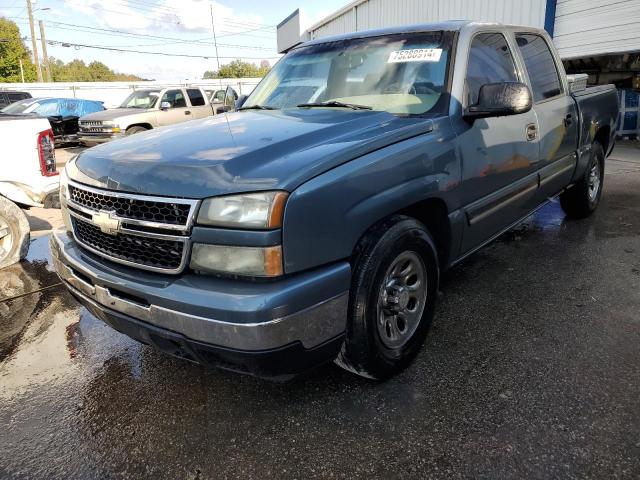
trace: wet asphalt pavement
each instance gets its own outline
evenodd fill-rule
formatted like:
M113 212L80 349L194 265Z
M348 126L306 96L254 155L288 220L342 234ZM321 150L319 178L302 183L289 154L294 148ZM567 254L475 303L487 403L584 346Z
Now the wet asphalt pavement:
M28 262L0 271L0 478L50 479L65 478L160 478L181 479L252 478L598 478L640 478L640 146L636 143L619 147L608 162L603 201L596 215L584 221L567 221L557 203L550 205L445 275L437 315L422 352L406 372L383 384L370 383L329 365L291 383L277 384L221 371L213 371L158 353L110 329L77 305L61 286L51 268L46 235L33 240Z

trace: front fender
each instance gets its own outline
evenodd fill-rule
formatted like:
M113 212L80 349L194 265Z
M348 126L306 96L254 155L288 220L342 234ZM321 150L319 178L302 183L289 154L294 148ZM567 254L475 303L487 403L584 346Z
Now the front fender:
M455 137L447 118L435 125L433 131L386 147L337 167L308 181L295 190L290 196L285 210L283 236L285 271L290 273L349 258L362 235L373 225L384 218L409 206L429 198L440 197L451 210L456 208L455 191L461 177L460 166L453 146Z
M5 197L12 202L33 207L42 207L45 197L50 194L55 192L58 188L58 177L51 177L56 180L51 181L44 185L40 185L38 189L35 189L23 183L6 181L4 182L0 182L0 195Z

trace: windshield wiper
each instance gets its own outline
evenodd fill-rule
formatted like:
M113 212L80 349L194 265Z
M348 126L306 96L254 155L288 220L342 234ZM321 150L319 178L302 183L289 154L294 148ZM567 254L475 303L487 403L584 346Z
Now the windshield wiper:
M258 104L250 106L245 107L241 107L237 110L275 110L275 108L273 107L261 105L256 105Z
M299 104L298 103L297 107L309 108L310 107L336 107L349 108L355 110L372 110L372 107L364 105L360 105L356 104L348 103L332 100L333 101L305 103Z

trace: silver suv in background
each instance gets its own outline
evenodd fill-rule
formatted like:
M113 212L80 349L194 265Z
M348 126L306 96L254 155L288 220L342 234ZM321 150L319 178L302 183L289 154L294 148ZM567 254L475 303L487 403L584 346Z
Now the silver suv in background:
M193 87L170 87L152 89L138 90L129 95L118 108L98 112L81 117L79 121L79 141L87 146L91 146L133 134L159 127L214 115L214 110L208 96L201 88Z

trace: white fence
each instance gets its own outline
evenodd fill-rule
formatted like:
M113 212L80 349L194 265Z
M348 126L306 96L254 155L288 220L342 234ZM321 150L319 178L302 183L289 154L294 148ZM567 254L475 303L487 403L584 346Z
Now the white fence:
M34 97L47 97L78 98L102 101L106 108L116 108L132 92L139 89L170 86L198 86L210 90L224 88L228 85L232 86L240 95L250 93L259 82L261 78L243 78L239 79L206 80L190 82L171 83L154 81L128 82L107 82L31 83L0 83L0 90L15 90L28 92Z

